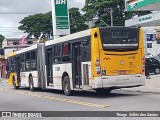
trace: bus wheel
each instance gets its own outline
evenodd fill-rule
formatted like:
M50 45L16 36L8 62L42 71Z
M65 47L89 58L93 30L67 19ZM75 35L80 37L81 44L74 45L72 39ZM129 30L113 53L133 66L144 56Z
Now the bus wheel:
M63 89L64 93L66 96L70 96L72 93L70 86L70 80L68 76L65 76L63 80Z
M34 91L33 78L34 77L29 77L29 85L30 91L34 92L32 91Z
M15 90L20 88L18 87L20 86L16 86L16 81L14 77L13 78L13 86Z

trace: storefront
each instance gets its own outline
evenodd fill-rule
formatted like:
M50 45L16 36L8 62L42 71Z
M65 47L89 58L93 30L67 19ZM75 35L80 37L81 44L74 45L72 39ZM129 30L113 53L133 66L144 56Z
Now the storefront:
M2 56L0 56L0 78L6 78L7 70L6 72L7 60Z

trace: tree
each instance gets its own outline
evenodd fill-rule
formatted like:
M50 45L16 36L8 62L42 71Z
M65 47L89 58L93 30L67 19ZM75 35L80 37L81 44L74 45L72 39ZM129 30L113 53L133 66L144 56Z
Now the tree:
M45 35L50 34L52 31L52 17L51 12L49 12L45 14L40 14L30 15L27 17L26 17L19 22L21 25L17 28L20 30L24 30L25 33L29 33L29 37L30 36L34 35L35 38L38 38L41 34L41 33Z
M2 43L5 38L4 36L0 34L0 45L2 45Z
M72 33L73 33L88 29L88 25L85 24L85 20L81 13L80 14L79 8L73 8L75 7L69 9L69 11L70 15L69 13L70 21L71 34Z
M109 26L111 22L111 21L109 12L111 8L113 11L113 22L115 26L124 26L125 20L128 19L132 18L133 16L138 15L138 16L150 13L150 11L142 12L127 12L123 11L125 10L125 0L102 0L104 1L100 0L86 0L86 2L84 8L82 9L85 13L84 15L87 21L89 21L96 16L100 17L98 18L101 19L96 23L98 26L104 26L104 24L102 25L102 22L100 20L101 20L105 21Z
M41 33L46 36L48 36L46 35L52 33L52 16L51 12L49 12L45 14L40 14L30 15L27 17L26 17L19 22L21 24L18 28L19 30L23 30L25 33L29 33L29 36L35 35L33 36L36 38L40 37ZM84 30L88 28L88 27L89 26L84 23L85 21L84 17L83 17L79 11L79 8L71 8L70 10L69 8L70 14L70 23L71 33L73 33Z

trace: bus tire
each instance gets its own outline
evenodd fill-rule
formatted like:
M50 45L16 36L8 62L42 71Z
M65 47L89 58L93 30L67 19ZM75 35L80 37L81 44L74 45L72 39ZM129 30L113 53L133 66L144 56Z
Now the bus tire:
M15 90L19 89L19 86L16 86L16 81L14 76L13 78L13 86Z
M31 75L29 78L29 87L30 91L34 92L32 91L36 90L34 89L33 78Z
M70 80L68 76L65 76L63 80L63 90L65 95L68 96L72 95L72 92L70 86Z

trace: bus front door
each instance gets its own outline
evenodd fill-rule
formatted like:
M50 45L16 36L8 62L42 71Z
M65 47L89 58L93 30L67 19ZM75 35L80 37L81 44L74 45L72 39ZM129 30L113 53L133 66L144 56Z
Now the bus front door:
M51 49L47 49L46 52L46 67L47 71L46 69L47 73L47 86L52 86L53 84L53 79L52 75L53 77L52 72L52 49L50 48Z
M72 87L77 88L82 88L82 84L81 71L81 42L77 43L74 43L72 46L72 51L73 49L72 53L73 51L72 58L73 58L72 61L72 70L73 80L73 84L74 86Z
M17 63L16 61L17 64L16 66L17 68L16 72L17 70L17 79L18 83L21 83L20 78L20 57L17 57Z

